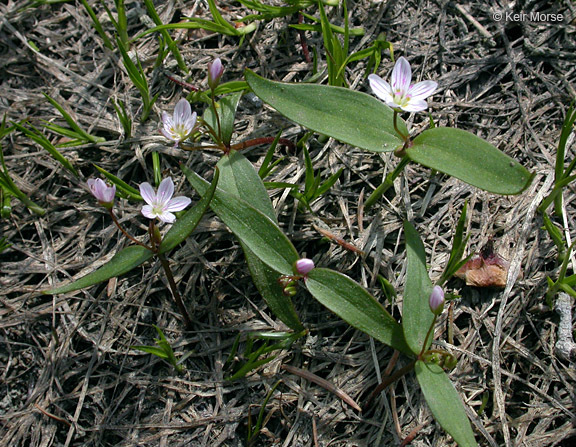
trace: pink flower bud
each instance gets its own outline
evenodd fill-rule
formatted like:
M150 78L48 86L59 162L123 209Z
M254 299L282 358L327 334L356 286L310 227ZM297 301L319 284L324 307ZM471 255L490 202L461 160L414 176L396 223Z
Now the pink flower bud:
M219 58L216 58L213 62L208 63L208 83L211 89L213 90L217 87L222 76L224 71L224 68Z
M88 179L87 183L91 193L97 199L99 203L107 208L112 208L115 196L116 190L116 185L109 186L101 179Z
M429 300L429 305L431 310L435 315L439 315L442 313L444 306L444 293L443 289L439 286L434 286L431 294Z
M310 259L306 258L302 258L295 262L294 267L294 269L295 273L300 275L305 276L313 269L315 268L314 262Z

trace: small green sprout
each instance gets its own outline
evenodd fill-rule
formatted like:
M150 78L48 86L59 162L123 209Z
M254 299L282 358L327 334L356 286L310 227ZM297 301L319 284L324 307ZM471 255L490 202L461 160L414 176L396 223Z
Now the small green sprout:
M176 369L176 371L180 374L184 372L184 368L181 363L176 358L173 350L159 326L153 325L157 332L159 338L154 340L158 346L131 346L131 348L154 355L164 360Z

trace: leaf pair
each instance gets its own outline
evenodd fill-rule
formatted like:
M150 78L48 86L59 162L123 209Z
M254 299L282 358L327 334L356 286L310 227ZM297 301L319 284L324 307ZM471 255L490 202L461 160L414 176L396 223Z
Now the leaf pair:
M427 274L425 251L424 246L415 228L408 221L404 224L407 252L407 267L403 306L403 314L402 325L406 341L414 355L418 355L422 350L428 329L434 321L434 317L429 307L429 297L432 290L432 284ZM418 359L415 368L415 373L427 403L436 419L461 447L470 446L477 446L470 424L460 397L454 388L447 375L440 366L433 364L428 364Z
M274 82L260 77L246 69L245 77L252 90L264 101L288 118L310 129L354 146L373 152L390 152L404 145L393 126L393 111L380 101L364 93L338 87L308 84L294 84ZM412 141L412 145L406 149L406 156L411 160L428 167L453 176L467 183L490 192L501 194L519 194L531 183L533 175L517 162L484 140L466 131L446 128L433 128L423 132ZM405 123L399 119L398 126L401 133L408 134Z

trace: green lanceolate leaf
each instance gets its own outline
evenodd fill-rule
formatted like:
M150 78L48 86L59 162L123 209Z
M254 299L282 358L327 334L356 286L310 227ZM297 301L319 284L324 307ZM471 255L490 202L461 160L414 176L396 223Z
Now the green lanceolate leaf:
M434 318L429 306L429 297L433 287L428 275L426 268L426 258L424 246L416 230L409 222L405 222L404 225L407 253L407 266L403 305L403 313L402 324L406 341L415 355L421 352L427 333Z
M159 253L162 254L171 250L184 241L194 230L207 210L213 197L219 178L219 170L216 169L214 177L211 186L204 194L202 198L194 207L190 209L182 216L177 220L164 237L159 248Z
M309 273L305 284L311 294L322 304L352 326L383 343L407 354L412 354L406 342L401 327L379 302L360 285L344 274L328 269L316 268Z
M393 126L393 111L382 102L366 94L344 88L311 84L295 84L274 82L256 75L251 70L245 70L245 78L254 93L276 110L293 121L312 130L360 148L376 152L392 151L402 144ZM401 131L408 132L403 121L398 118L398 125Z
M459 129L441 128L435 128L424 131L413 140L413 145L405 150L408 158L423 165L455 177L469 184L492 193L503 194L519 194L531 183L533 175L517 162L486 141L468 132Z
M464 406L460 397L446 374L440 366L433 364L427 364L419 360L416 362L415 369L416 376L429 407L438 422L453 438L456 443L461 447L473 447L477 445L470 423L466 415Z
M128 272L142 264L153 256L153 252L146 248L138 245L134 245L123 249L115 255L110 261L91 273L69 284L42 292L44 294L50 294L54 295L71 292L77 290L94 285L107 280L113 277L116 277Z
M254 252L256 256L271 268L285 275L292 275L292 265L298 258L298 253L290 241L271 219L248 203L234 195L217 188L210 206L241 242ZM193 188L203 195L207 187L207 182L185 166L180 166Z
M219 184L219 188L237 197L242 198L268 217L276 224L278 223L270 200L263 183L253 166L240 152L232 151L218 162L218 166L221 171L221 178ZM295 310L291 299L283 293L283 289L277 281L281 274L266 265L250 250L246 244L242 243L247 263L255 285L273 313L290 328L299 331L304 329Z
M218 188L236 196L251 204L255 208L264 214L278 225L275 212L265 187L261 179L255 170L251 162L239 152L232 150L229 154L221 158L217 165L221 172L221 177Z

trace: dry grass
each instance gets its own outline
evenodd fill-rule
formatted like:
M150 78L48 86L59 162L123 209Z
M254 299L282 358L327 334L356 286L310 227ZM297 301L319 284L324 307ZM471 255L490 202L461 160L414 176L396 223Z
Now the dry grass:
M193 312L194 331L184 333L158 265L153 262L109 283L65 296L42 296L39 291L92 270L126 244L83 186L83 180L95 174L94 162L134 185L149 178L151 151L162 152L163 168L179 179L179 161L209 179L218 153L182 153L157 136L159 110L171 109L184 92L163 75L178 70L170 57L159 70L152 67L158 48L154 35L140 40L135 45L155 92L160 94L153 118L138 124L140 101L116 56L104 48L83 8L76 3L36 6L29 0L0 4L0 112L11 120L60 121L59 115L42 96L43 91L63 103L85 128L107 139L107 143L64 150L84 176L79 182L31 141L16 133L2 141L8 166L19 187L49 211L43 218L32 215L15 200L11 218L0 222L0 232L14 245L0 256L0 428L0 438L5 446L245 446L248 420L254 421L270 387L281 381L266 410L266 426L255 445L391 446L414 433L413 446L454 445L432 418L411 374L389 389L368 414L358 414L329 391L280 369L281 363L308 369L362 403L387 368L395 364L392 350L351 329L302 292L295 299L296 308L310 331L306 339L245 380L229 383L223 366L235 336L254 330L282 330L282 324L270 314L252 284L239 245L224 226L210 213L187 242L170 255L180 289ZM468 407L480 446L569 446L575 440L574 365L555 357L557 316L543 305L547 275L555 275L555 250L534 208L551 187L555 147L567 105L576 96L574 4L566 0L549 5L542 1L516 2L515 11L563 12L564 23L495 22L484 2L465 2L466 15L446 1L351 1L352 24L366 27L366 35L353 41L352 50L363 48L382 31L412 63L421 79L435 78L441 86L431 105L437 123L472 131L496 145L537 174L532 186L521 196L497 197L412 164L396 183L394 193L369 212L362 213L362 202L395 163L392 156L369 154L333 141L311 143L311 155L325 177L345 166L344 174L329 194L313 204L314 213L334 231L369 253L364 259L320 240L311 213L299 213L293 198L278 189L270 194L282 225L301 253L313 256L317 264L346 272L379 296L377 274L383 274L402 292L405 272L402 220L412 219L424 239L433 278L440 274L449 253L451 236L464 202L469 202L470 252L493 239L498 251L512 261L511 276L505 291L471 290L455 280L448 285L463 296L454 307L454 345L445 345L460 357L451 376ZM215 55L224 59L226 80L239 79L247 66L272 79L301 80L312 70L302 57L291 17L263 24L239 49L237 40L202 32L176 33L195 84L203 85L206 65ZM284 135L295 140L304 132L267 108L256 109L244 102L236 139L274 135L279 126L288 126ZM189 354L184 375L178 376L160 360L131 349L130 345L151 344L155 334L152 323L161 327L179 355ZM286 158L272 180L303 183L303 154L284 153ZM163 3L165 23L184 14L209 18L203 1ZM110 98L125 100L136 118L133 140L124 141ZM135 204L122 201L119 207L123 221L136 233L145 232ZM129 1L129 36L145 28L141 3ZM566 189L564 232L574 237L574 188ZM362 63L346 73L354 88L366 90ZM218 2L231 19L244 14L238 3ZM263 160L263 147L245 154L257 165ZM309 45L323 53L320 36L308 33ZM416 116L415 131L424 126L424 115ZM384 61L382 72L387 73L392 63ZM445 320L438 328L445 340ZM485 412L477 414L485 398Z

